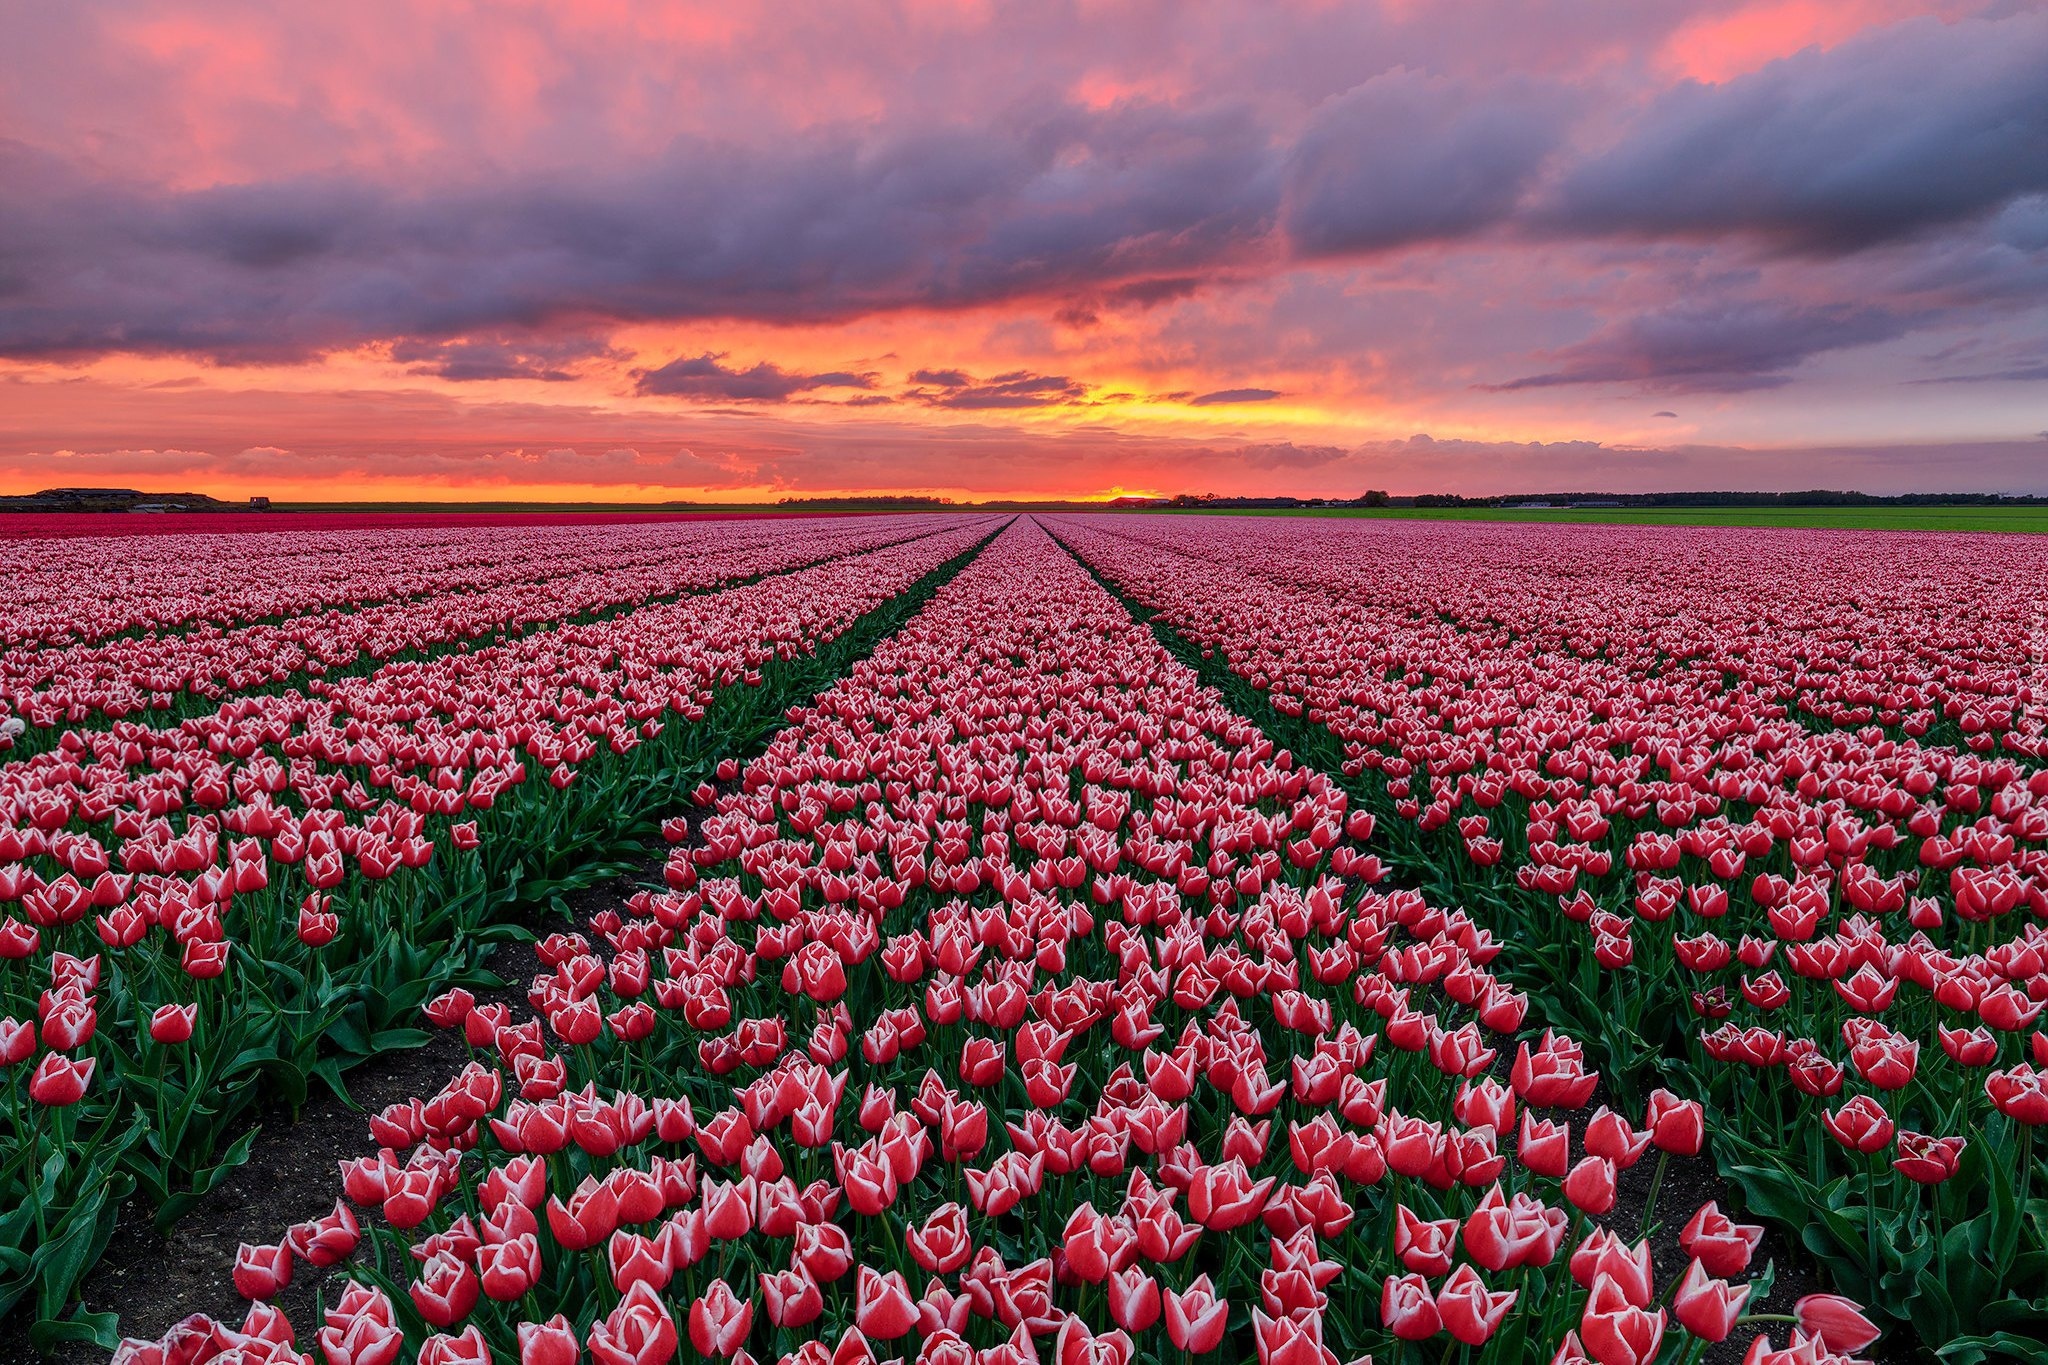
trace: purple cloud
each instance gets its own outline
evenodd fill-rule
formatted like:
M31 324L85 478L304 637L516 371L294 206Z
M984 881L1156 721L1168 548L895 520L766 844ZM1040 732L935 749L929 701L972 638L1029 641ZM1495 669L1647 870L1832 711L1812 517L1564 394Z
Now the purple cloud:
M636 391L641 394L743 402L778 402L798 394L822 388L873 389L877 377L871 373L831 372L808 374L789 372L766 360L745 369L733 369L722 364L723 355L708 354L679 358L660 367L636 372Z
M1659 390L1730 393L1778 387L1790 381L1788 372L1809 357L1822 352L1891 339L1908 331L1914 319L1883 307L1843 304L1795 305L1772 302L1682 304L1624 319L1553 355L1555 369L1481 387L1491 393L1584 384L1622 382Z
M1572 101L1557 87L1514 78L1479 87L1400 67L1366 81L1320 111L1289 159L1285 229L1296 252L1309 257L1383 250L1419 242L1462 238L1507 218L1545 159L1562 138Z
M562 383L577 378L573 366L595 358L624 359L624 355L599 339L574 337L516 339L503 336L483 336L441 342L407 338L392 344L391 359L409 366L408 373L462 381L520 378Z
M1658 98L1610 149L1567 171L1547 215L1560 232L1711 236L1733 232L1756 233L1808 252L1844 252L1990 213L2018 198L2048 189L2048 15L2038 11L1947 24L1924 18L1868 33L1831 50L1807 49L1723 85L1682 84Z
M1259 388L1234 388L1203 393L1188 400L1190 406L1232 405L1264 402L1281 396L1281 391Z
M993 410L1041 408L1076 404L1086 397L1087 386L1066 376L1035 374L1024 370L1000 374L981 382L958 371L918 371L912 376L928 375L928 382L939 382L939 390L913 389L905 396L933 407L960 410Z

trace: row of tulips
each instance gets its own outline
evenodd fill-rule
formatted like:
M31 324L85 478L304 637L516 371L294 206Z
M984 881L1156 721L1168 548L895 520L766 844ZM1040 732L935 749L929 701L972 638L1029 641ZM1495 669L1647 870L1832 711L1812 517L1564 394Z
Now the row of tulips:
M1421 670L1455 689L1472 659L1505 654L1583 670L1604 685L1678 688L1689 704L1711 709L1738 701L1784 712L1810 728L1858 730L1875 725L1883 735L2041 760L2048 712L2036 600L2048 550L2029 536L1670 527L1558 526L1309 520L1278 524L1233 522L1192 532L1172 518L1103 517L1070 522L1254 571L1281 587L1335 596L1355 629L1407 645Z
M1825 573L1697 615L1690 595L1659 604L1656 568L1585 591L1585 543L1552 560L1531 532L1516 542L1533 594L1523 602L1483 548L1416 536L1398 562L1429 567L1402 588L1371 567L1393 532L1324 533L1311 565L1294 539L1258 524L1233 524L1198 543L1150 520L1062 520L1057 529L1088 561L1343 769L1351 791L1387 820L1401 862L1426 884L1484 909L1488 924L1561 941L1564 951L1520 964L1550 1016L1579 1023L1620 1080L1663 1076L1744 1117L1716 1152L1753 1207L1793 1228L1838 1282L1965 1362L1990 1351L2048 1356L2047 1171L2031 1132L2048 1118L2048 1043L2038 1025L2048 994L2048 775L2026 756L2021 726L1978 728L1968 746L1817 723L1801 688L1838 646L1804 621L1841 612ZM1894 685L1932 708L2024 716L2028 694L2013 672L1964 674L2012 691L1981 695L1926 667ZM1911 662L1882 632L1931 600L1925 591L1866 611L1850 663L1882 671ZM1486 570L1496 579L1484 616L1460 622L1438 605L1439 582L1466 583ZM1677 578L1717 559L1677 532L1659 559L1630 531L1622 545L1654 566L1684 552ZM1584 619L1594 609L1626 622L1669 616L1634 653ZM1584 600L1561 626L1544 623L1565 580ZM1964 621L1971 562L1953 558L1947 583ZM2000 549L1981 571L1988 584L2034 551ZM1894 567L1907 583L1924 541L1907 540ZM1737 541L1728 577L1744 582Z
M77 1284L103 1247L119 1202L137 1183L168 1222L248 1154L248 1113L261 1098L297 1105L316 1080L340 1089L340 1067L382 1049L422 1043L416 1008L437 989L471 971L513 900L540 901L606 872L606 860L655 838L654 816L713 772L718 756L772 726L788 703L809 695L908 609L901 595L940 576L999 523L962 518L927 523L918 539L591 623L564 626L299 692L243 698L167 731L124 722L0 768L0 1121L10 1136L0 1160L0 1312L32 1293L44 1336L106 1333L107 1317L61 1320ZM777 522L801 540L815 522Z
M0 572L10 584L10 613L0 621L0 647L77 644L140 633L242 625L336 608L343 610L451 592L476 591L551 574L557 564L576 562L593 547L608 544L636 553L688 528L670 522L461 526L336 526L324 517L296 516L247 523L259 529L229 533L164 532L158 521L147 536L14 537L0 542ZM252 559L267 567L264 573L250 573Z
M664 1365L679 1356L844 1365L890 1357L936 1365L1115 1365L1198 1356L1285 1365L1430 1358L1457 1349L1487 1361L1678 1362L1765 1320L1785 1329L1751 1347L1758 1365L1845 1361L1877 1337L1851 1302L1823 1296L1765 1315L1770 1274L1751 1265L1759 1234L1708 1203L1683 1218L1680 1269L1654 1265L1657 1204L1618 1210L1622 1171L1696 1157L1708 1126L1702 1106L1660 1090L1640 1118L1590 1106L1601 1080L1571 1037L1526 1026L1527 1000L1496 973L1510 951L1463 912L1381 885L1371 814L1221 703L1034 523L1020 520L736 776L664 826L674 845L659 884L540 944L529 1015L452 990L427 1006L433 1025L462 1032L472 1061L443 1087L373 1117L374 1153L345 1163L335 1211L238 1254L236 1284L255 1304L239 1330L201 1317L121 1348L119 1365L267 1362ZM297 1269L351 1266L304 1334L268 1303Z
M154 713L155 722L206 713L226 696L372 670L388 659L483 645L505 634L681 595L915 537L930 528L915 517L834 519L793 535L781 521L704 521L699 523L549 528L506 540L499 558L468 565L432 590L387 596L394 587L415 585L412 575L393 583L389 556L366 553L352 600L348 580L323 584L319 610L233 623L187 620L170 627L91 641L12 645L0 654L0 715L10 711L27 727L14 749L46 747L64 726L103 728L115 719ZM169 547L129 541L130 554L164 554ZM427 563L439 567L448 547L429 547Z

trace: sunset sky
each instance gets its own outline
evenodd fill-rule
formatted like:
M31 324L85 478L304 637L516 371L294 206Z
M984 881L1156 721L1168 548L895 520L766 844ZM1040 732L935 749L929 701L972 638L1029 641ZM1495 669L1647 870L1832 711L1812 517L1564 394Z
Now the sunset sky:
M2048 5L1877 0L1383 0L1379 3L834 3L268 4L0 0L0 493L85 483L301 498L751 499L878 490L955 496L1791 488L2048 491Z

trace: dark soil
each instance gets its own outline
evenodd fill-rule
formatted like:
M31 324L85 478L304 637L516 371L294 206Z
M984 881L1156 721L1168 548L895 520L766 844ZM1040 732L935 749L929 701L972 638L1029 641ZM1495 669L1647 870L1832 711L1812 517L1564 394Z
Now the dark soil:
M458 1035L444 1032L423 1048L381 1054L345 1074L352 1105L325 1091L316 1092L295 1120L282 1108L264 1112L250 1158L165 1235L157 1232L148 1202L136 1198L123 1206L106 1253L82 1286L85 1306L118 1313L122 1335L155 1339L179 1321L197 1312L238 1327L248 1306L233 1286L232 1274L238 1245L276 1243L290 1225L330 1213L341 1192L337 1163L375 1151L366 1126L369 1115L392 1103L438 1091L468 1058ZM0 1325L0 1365L103 1365L107 1355L90 1344L72 1343L41 1356L29 1342L29 1317L19 1309ZM320 1272L298 1264L293 1282L276 1301L300 1332L301 1345L309 1349L320 1318L315 1302L320 1286L349 1263ZM509 984L503 991L479 992L479 997L523 1004L524 986L539 966L530 944L499 946L486 965Z

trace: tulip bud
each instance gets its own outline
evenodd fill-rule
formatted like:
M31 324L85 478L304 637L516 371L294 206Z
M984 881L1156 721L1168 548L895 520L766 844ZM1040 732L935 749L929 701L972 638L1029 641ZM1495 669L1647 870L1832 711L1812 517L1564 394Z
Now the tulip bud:
M29 1086L30 1097L36 1102L51 1107L65 1107L75 1104L81 1099L90 1083L97 1061L90 1057L76 1061L56 1053L47 1053L32 1075Z
M1829 1351L1842 1355L1853 1355L1877 1340L1881 1333L1852 1300L1834 1294L1813 1294L1799 1299L1794 1306L1794 1315L1801 1330L1819 1338Z
M520 1322L517 1332L520 1352L520 1365L578 1365L580 1349L574 1332L565 1316L559 1313L544 1323Z
M193 1036L196 1018L196 1004L164 1004L153 1012L148 1027L149 1034L155 1042L165 1045L175 1045L187 1042Z
M293 1263L291 1250L283 1244L254 1246L244 1243L238 1248L233 1273L233 1282L238 1293L250 1300L267 1300L291 1283Z

